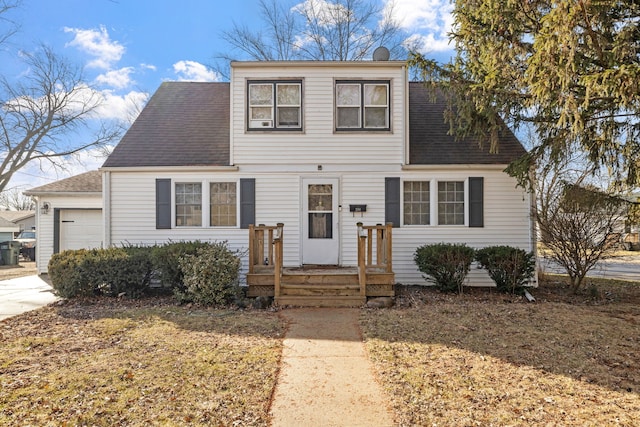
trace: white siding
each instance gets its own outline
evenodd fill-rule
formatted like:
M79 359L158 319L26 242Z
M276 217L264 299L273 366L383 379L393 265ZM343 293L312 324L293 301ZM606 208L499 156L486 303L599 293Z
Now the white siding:
M111 172L111 243L117 245L128 243L149 245L177 240L228 241L231 247L243 251L247 249L248 230L237 228L184 227L156 230L155 225L155 178L170 178L175 182L224 180L246 178L256 178L256 223L274 225L279 222L284 223L284 265L289 266L300 266L301 218L301 177L331 177L340 179L340 263L353 266L357 264L356 239L356 222L363 222L366 226L385 222L384 176L413 180L465 180L471 176L484 176L484 227L474 228L463 226L426 226L393 228L393 264L397 282L407 284L425 284L413 261L413 255L417 247L424 244L442 242L463 243L476 248L492 245L511 245L532 251L529 233L529 195L515 187L515 181L496 169L456 171L444 170L424 172L414 171L401 171L399 167L397 171L380 173L374 170L338 170L327 173L310 174L293 171L286 173L255 172L248 176L241 172L207 173L167 172ZM491 285L484 271L473 269L469 280L472 285ZM349 204L367 204L367 211L362 214L349 212Z
M403 160L405 95L405 67L395 62L381 68L380 64L368 65L362 63L332 69L321 67L290 66L285 69L279 68L242 67L233 69L231 86L232 106L233 164L321 164L376 163L401 164ZM303 79L303 131L246 131L246 93L247 81L259 79ZM390 80L391 122L391 131L334 132L334 80Z
M102 208L102 198L98 196L38 196L38 203L36 217L37 240L36 251L36 260L37 270L39 274L47 273L48 263L54 252L54 209L98 209ZM43 214L40 208L43 202L48 202L50 207L47 214Z

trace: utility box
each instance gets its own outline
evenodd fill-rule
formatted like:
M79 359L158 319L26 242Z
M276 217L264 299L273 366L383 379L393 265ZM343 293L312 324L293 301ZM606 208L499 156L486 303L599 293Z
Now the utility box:
M2 260L2 265L18 265L18 260L20 249L20 242L14 241L8 241L0 243L0 256Z

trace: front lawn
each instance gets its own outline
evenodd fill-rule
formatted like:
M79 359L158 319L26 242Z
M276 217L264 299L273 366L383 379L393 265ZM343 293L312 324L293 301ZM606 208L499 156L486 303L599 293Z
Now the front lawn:
M408 308L362 312L361 323L367 347L380 379L388 394L400 425L407 426L506 426L557 425L567 426L640 425L640 376L637 369L640 356L640 283L610 283L601 281L578 296L570 295L561 280L533 291L538 298L537 304L526 303L520 298L495 294L485 289L460 296L447 296L431 290L414 292L405 296L412 306Z
M172 300L152 299L134 301L102 299L45 308L6 320L0 326L0 425L81 425L104 426L179 425L267 425L269 404L279 365L284 324L273 313L194 309L176 306Z
M434 288L404 290L395 309L361 310L361 324L365 343L381 384L385 387L398 425L453 426L640 425L640 377L637 370L640 357L640 283L591 280L581 295L571 295L560 277L546 277L553 282L535 290L536 304L487 289L470 290L462 296L438 293ZM101 298L54 305L0 322L0 425L56 425L136 426L149 425L269 425L269 403L277 380L285 325L274 312L218 310L176 305L174 299L150 298L136 301Z

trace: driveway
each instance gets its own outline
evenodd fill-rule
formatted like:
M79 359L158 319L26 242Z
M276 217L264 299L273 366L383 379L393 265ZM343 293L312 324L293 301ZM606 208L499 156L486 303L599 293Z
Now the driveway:
M38 275L32 275L0 281L0 320L38 308L50 304L58 299L53 293L52 287Z

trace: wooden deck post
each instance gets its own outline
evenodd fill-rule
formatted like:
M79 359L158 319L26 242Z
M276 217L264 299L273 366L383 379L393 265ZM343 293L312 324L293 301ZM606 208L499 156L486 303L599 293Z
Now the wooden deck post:
M393 223L389 222L386 225L384 234L385 234L384 240L386 244L385 251L386 273L393 273L392 264L392 231Z
M361 297L366 297L366 259L365 261L366 254L365 249L366 249L365 245L367 245L367 237L370 231L363 229L363 224L360 222L357 223L358 257L358 277L360 293ZM370 245L368 251L366 252L370 252Z
M249 224L249 258L248 273L253 275L255 268L254 269L255 260L255 228L254 224Z
M272 229L269 234L270 238L270 252L275 256L274 263L274 298L279 298L281 291L281 283L283 260L283 223L278 223L277 226L275 236ZM275 245L275 250L271 249Z

